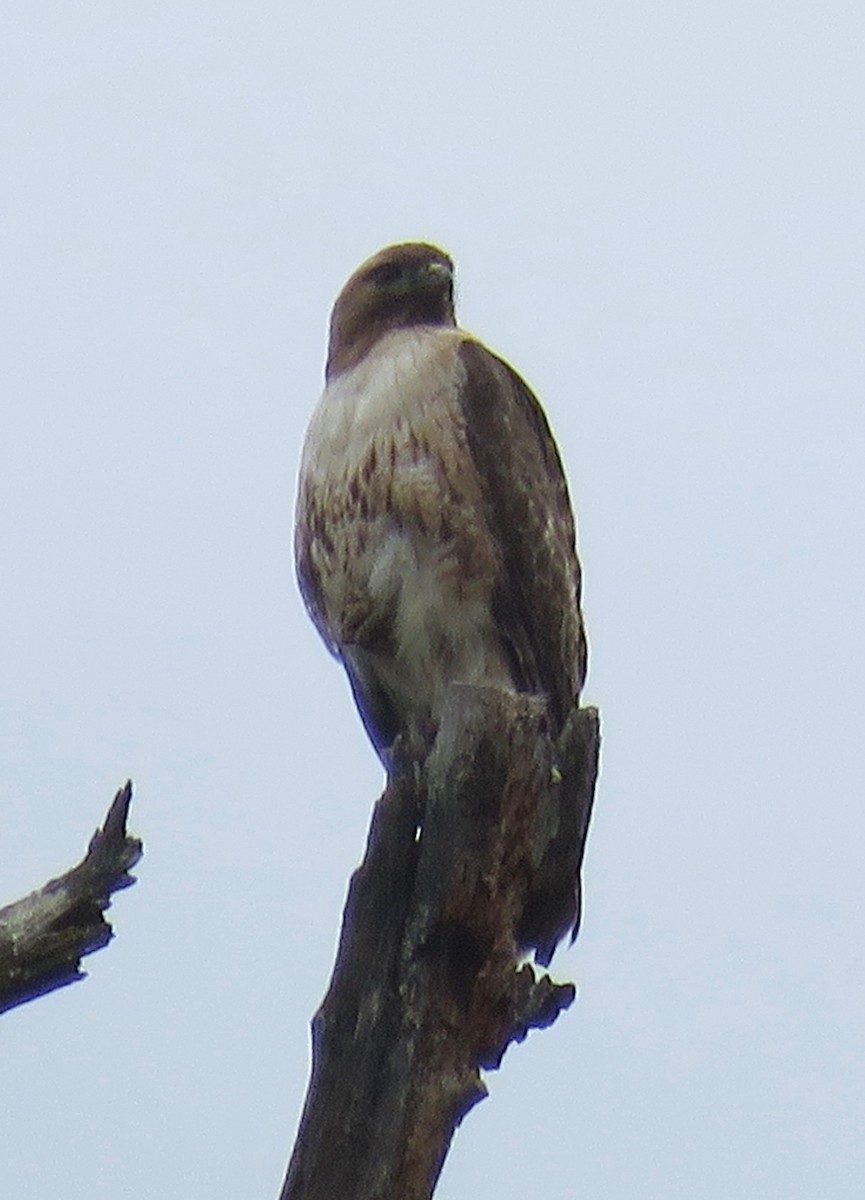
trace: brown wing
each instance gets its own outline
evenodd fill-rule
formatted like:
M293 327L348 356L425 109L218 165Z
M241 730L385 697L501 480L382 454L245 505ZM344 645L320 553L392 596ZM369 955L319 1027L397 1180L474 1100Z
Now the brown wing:
M504 362L475 341L467 340L460 349L466 382L461 394L470 449L481 477L485 515L500 550L503 570L494 594L494 614L510 651L516 686L547 695L562 772L555 792L558 828L537 871L517 930L521 945L535 947L538 962L548 964L558 942L570 928L575 937L581 912L580 871L590 816L597 759L597 732L590 713L573 711L586 674L587 650L580 608L581 574L575 546L575 526L561 460L541 405L520 377Z
M561 460L542 407L522 379L508 365L476 341L468 339L461 345L460 356L466 380L460 394L470 450L480 476L486 519L502 556L503 572L494 594L494 614L506 641L516 685L522 690L541 692L548 697L556 734L561 730L585 679L587 651L580 609L581 575L575 547L575 526Z

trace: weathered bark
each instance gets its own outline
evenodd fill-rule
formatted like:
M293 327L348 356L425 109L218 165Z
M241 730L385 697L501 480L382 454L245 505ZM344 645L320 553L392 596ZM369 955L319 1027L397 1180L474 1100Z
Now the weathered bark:
M102 914L109 905L111 894L136 882L128 872L142 856L142 843L125 832L132 790L130 781L115 796L102 828L93 835L85 858L67 873L28 896L0 910L0 1012L85 977L81 967L81 957L106 945L113 935L111 927Z
M572 984L557 984L521 959L528 929L541 958L578 915L577 886L596 776L599 739L597 711L576 708L556 746L545 732L546 707L538 699L497 689L455 686L434 747L425 763L399 760L373 814L365 859L351 881L335 968L327 995L312 1024L313 1074L280 1200L426 1200L431 1196L456 1125L486 1093L479 1071L498 1066L509 1043L523 1039L530 1028L549 1026L576 995ZM563 904L560 891L566 879L570 897Z

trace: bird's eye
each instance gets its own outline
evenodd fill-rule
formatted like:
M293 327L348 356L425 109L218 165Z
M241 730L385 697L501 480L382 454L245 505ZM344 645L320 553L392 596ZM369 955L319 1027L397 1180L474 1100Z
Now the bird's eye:
M374 276L375 281L378 286L387 287L391 286L399 282L402 276L402 269L400 265L393 263L385 263L375 269Z

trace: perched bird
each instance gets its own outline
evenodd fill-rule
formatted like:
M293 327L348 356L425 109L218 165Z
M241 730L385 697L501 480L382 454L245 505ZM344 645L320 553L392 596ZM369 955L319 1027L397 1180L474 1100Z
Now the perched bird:
M581 575L575 548L575 527L560 458L542 408L518 373L456 324L453 298L454 266L447 254L430 244L411 243L387 247L363 264L347 281L332 310L325 388L307 431L300 472L295 537L297 575L306 606L327 647L344 664L365 729L386 766L395 740L402 733L430 745L450 683L491 684L546 697L552 734L559 733L584 684L586 648L580 605Z

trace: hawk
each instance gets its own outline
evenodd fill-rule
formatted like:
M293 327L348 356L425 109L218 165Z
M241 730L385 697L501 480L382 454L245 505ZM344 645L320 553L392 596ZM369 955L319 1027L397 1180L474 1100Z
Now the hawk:
M541 406L519 374L456 323L453 298L454 266L447 253L427 243L408 243L385 248L362 265L347 281L332 310L325 387L307 431L300 470L295 537L297 575L305 604L327 647L344 666L366 731L386 767L399 734L431 742L450 683L493 685L545 696L553 736L560 732L579 695L586 672L586 645L580 607L581 575L575 548L575 526L560 457Z

